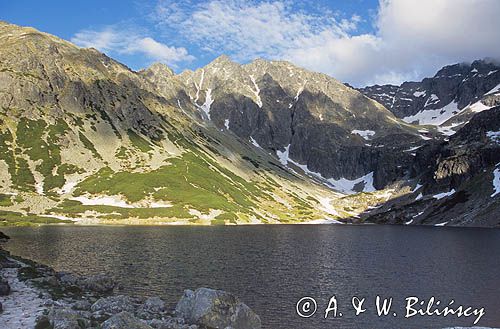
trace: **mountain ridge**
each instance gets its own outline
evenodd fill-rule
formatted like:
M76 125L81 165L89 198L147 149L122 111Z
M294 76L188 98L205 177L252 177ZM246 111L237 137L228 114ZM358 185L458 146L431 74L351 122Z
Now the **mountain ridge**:
M68 220L87 223L128 224L195 224L322 223L375 221L376 209L384 209L391 201L411 197L419 184L426 185L430 194L433 182L429 179L420 182L416 179L425 174L445 141L438 131L404 122L376 101L324 74L311 72L284 61L267 61L260 59L241 66L224 55L202 68L177 74L161 63L136 72L93 49L78 48L70 43L32 29L0 23L0 105L0 149L4 155L0 160L0 214L3 224ZM473 225L477 223L450 221L450 225ZM435 151L428 157L418 150L428 148Z
M32 29L3 24L0 28L0 55L2 66L0 70L1 140L2 158L0 162L1 192L1 215L4 224L15 222L46 222L75 219L84 223L191 224L280 223L323 220L333 222L340 216L349 217L353 208L333 210L331 201L342 196L282 166L278 159L229 133L222 132L204 120L199 109L190 102L190 98L177 81L172 81L169 90L175 99L157 93L158 87L135 72L93 49L82 49Z
M500 65L497 61L484 59L474 61L470 63L460 63L444 66L432 77L425 78L419 82L405 82L398 86L394 85L375 85L357 89L361 92L378 101L390 110L398 117L407 122L423 125L432 125L437 126L439 131L446 136L452 134L470 120L474 114L491 108L500 105Z

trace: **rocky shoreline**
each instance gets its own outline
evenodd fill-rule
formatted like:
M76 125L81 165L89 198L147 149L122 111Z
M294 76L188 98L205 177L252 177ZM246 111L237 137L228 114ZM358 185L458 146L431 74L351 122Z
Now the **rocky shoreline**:
M238 329L261 329L261 319L245 304L228 292L206 288L199 288L194 291L186 289L174 310L167 310L164 301L156 296L145 298L136 298L120 294L120 284L105 274L98 274L87 277L80 277L70 273L58 272L47 266L12 255L0 246L0 329L82 329L86 328L105 329L208 329L215 328ZM5 241L9 238L0 232L0 240Z

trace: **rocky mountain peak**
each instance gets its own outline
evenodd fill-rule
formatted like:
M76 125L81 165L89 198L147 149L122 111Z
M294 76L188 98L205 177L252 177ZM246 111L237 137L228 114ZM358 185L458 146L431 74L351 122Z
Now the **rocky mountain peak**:
M500 104L500 64L490 60L478 60L471 63L459 63L442 67L433 77L425 78L419 82L405 82L399 86L389 85L376 85L358 89L367 96L378 101L400 118L409 123L415 123L423 125L432 125L444 127L440 130L445 134L450 134L468 121L476 113Z
M160 78L170 78L175 75L174 71L164 63L163 63L158 62L154 63L149 67L140 71L138 72L148 77L158 76Z
M228 55L227 55L224 54L219 56L211 62L212 64L217 65L229 64L234 63Z

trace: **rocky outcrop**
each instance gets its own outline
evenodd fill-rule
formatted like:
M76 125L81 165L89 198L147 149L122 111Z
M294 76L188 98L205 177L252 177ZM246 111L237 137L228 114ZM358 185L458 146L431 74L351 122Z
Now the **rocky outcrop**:
M444 189L457 189L464 183L482 171L495 165L500 162L500 145L497 139L490 135L500 131L500 106L475 115L472 120L451 137L449 141L444 143L439 147L431 151L431 155L424 147L421 152L417 150L417 158L416 165L414 169L414 173L426 173L424 179L429 189L436 191Z
M423 147L417 151L413 169L413 174L415 187L412 193L398 199L392 200L376 210L369 212L367 220L378 223L411 224L432 224L466 226L500 226L500 196L495 193L497 184L500 189L500 180L496 173L500 167L500 107L496 107L477 114L462 128L447 141L437 145Z
M227 328L256 329L261 328L261 322L259 317L246 305L240 302L237 297L229 293L223 291L204 288L200 288L195 291L186 290L183 296L176 306L175 314L185 319L187 323L194 324L211 328Z

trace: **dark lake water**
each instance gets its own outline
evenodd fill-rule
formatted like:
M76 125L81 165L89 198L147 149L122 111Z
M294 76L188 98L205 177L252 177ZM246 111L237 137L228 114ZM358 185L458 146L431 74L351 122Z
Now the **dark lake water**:
M416 316L405 320L405 298L412 295L426 300L435 295L445 306L454 298L456 305L484 307L486 315L479 321L478 326L500 327L500 230L486 229L384 226L300 225L294 226L275 226L201 227L89 227L45 226L37 228L1 228L13 238L5 247L13 253L50 265L58 270L86 274L105 272L115 276L124 285L126 293L139 296L158 295L164 297L172 309L184 290L205 286L233 292L260 315L264 328L280 329L333 328L412 328L416 329L458 326L472 326L474 318ZM300 318L295 311L297 301L306 295L317 299L318 312L310 318ZM376 295L395 298L390 316L377 317L374 305ZM323 319L324 309L334 294L343 317ZM366 312L356 317L351 304L352 296L365 297Z

